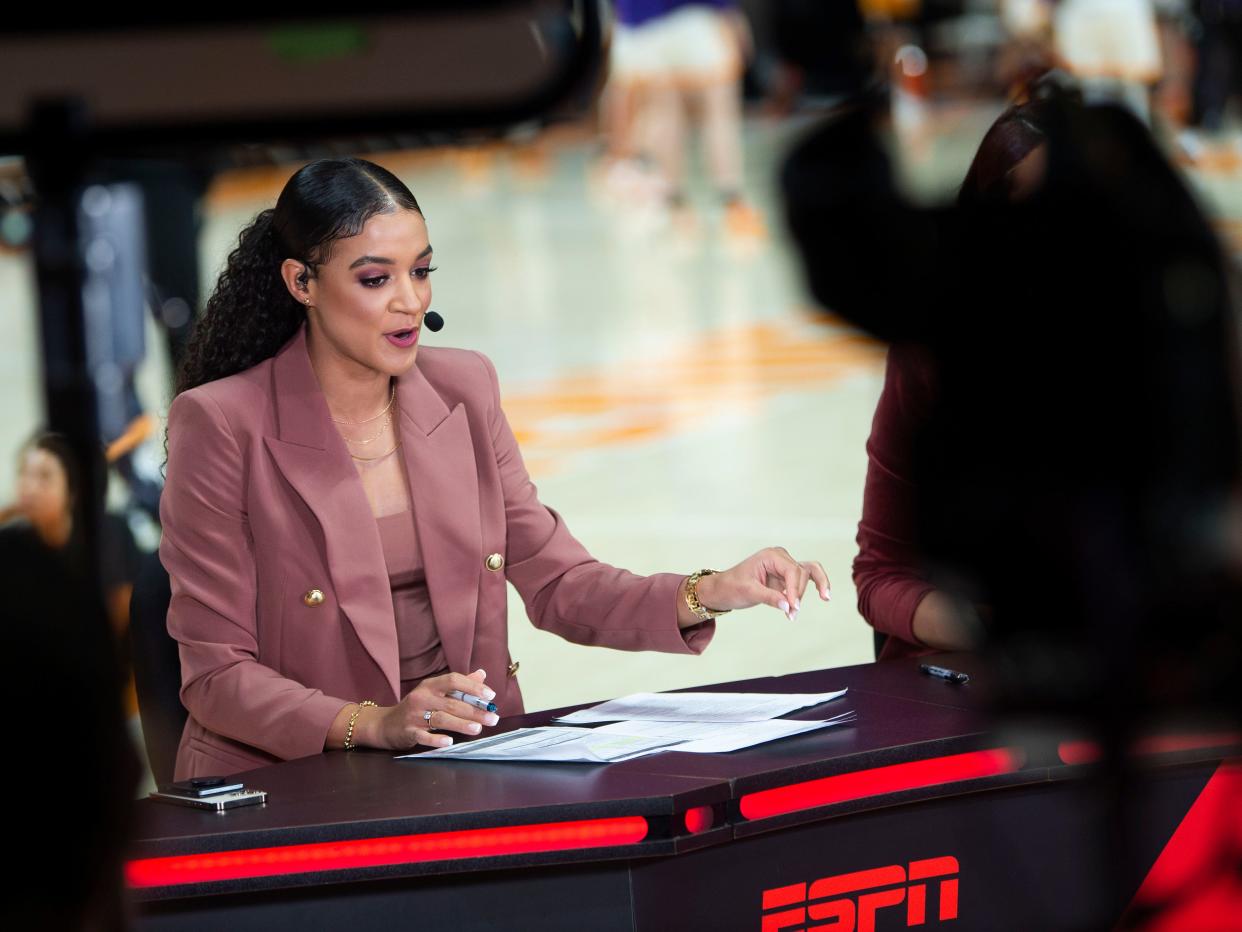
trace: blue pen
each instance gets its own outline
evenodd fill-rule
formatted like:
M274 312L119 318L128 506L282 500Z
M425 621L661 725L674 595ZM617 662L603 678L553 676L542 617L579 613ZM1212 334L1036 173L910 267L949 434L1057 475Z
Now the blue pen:
M920 664L920 670L924 673L955 684L964 684L970 681L970 677L968 674L929 664Z
M457 699L465 702L470 705L483 711L495 713L497 708L494 702L487 702L473 695L466 694L459 690L454 690L447 694L449 698Z

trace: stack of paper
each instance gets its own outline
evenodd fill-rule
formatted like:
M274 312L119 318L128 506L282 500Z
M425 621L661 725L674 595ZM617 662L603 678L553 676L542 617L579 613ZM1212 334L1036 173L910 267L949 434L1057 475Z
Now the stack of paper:
M615 734L602 734L595 729L564 727L541 727L517 730L462 744L404 756L398 759L424 759L441 758L508 761L545 761L602 763L613 762L657 751L679 743L680 738L630 736Z
M637 721L620 722L593 729L593 733L599 735L609 734L630 736L637 738L673 738L681 742L673 747L659 749L693 753L721 753L739 750L782 738L837 725L851 723L856 720L855 712L849 711L827 720L817 721L796 721L777 719L767 721L743 723L712 723Z
M775 716L841 697L846 690L829 693L792 695L720 693L638 694L609 702L557 719L561 723L578 724L611 723L598 728L548 727L522 729L470 742L401 757L405 758L603 763L627 760L669 750L696 753L719 753L742 749L778 739L855 721L857 716L850 710L818 722L781 720Z
M624 721L751 722L770 720L794 711L827 702L843 696L847 690L843 689L834 692L811 694L715 693L641 693L613 700L557 718L559 723L576 725Z

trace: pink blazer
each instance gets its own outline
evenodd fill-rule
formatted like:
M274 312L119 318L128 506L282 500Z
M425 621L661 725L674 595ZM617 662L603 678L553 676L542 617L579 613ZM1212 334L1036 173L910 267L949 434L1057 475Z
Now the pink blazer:
M388 706L400 700L398 641L380 535L351 457L334 427L308 357L304 326L275 356L233 376L183 392L170 405L160 557L172 580L167 629L179 643L183 702L189 714L176 761L176 778L233 772L321 752L330 725L345 703L369 698ZM449 667L460 673L485 668L502 716L520 714L523 706L507 643L506 581L514 583L534 624L574 642L618 649L700 653L714 634L713 622L682 631L677 624L680 575L665 573L642 577L596 561L570 533L558 513L540 504L501 406L496 372L487 357L472 351L423 346L414 367L397 381L398 423L435 621ZM501 554L504 567L489 570L487 557ZM319 604L305 596L316 588L324 595Z

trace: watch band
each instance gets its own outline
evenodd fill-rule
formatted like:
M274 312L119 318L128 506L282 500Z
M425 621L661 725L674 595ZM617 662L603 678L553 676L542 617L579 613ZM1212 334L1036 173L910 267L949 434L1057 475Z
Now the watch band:
M717 610L708 608L699 601L697 593L698 580L704 576L715 574L717 571L710 569L700 569L692 574L686 581L684 594L686 603L691 612L702 621L708 621L732 610Z

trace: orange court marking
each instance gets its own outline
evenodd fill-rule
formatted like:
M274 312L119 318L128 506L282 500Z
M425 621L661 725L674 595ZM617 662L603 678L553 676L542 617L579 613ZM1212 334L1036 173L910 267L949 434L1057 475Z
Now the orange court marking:
M545 477L564 468L575 452L621 447L684 434L706 420L728 413L757 411L764 402L777 395L818 391L856 372L876 372L883 363L885 345L856 332L825 326L819 318L795 317L728 328L698 336L693 357L678 355L612 363L597 372L570 372L546 382L519 387L504 393L504 407L531 473Z

